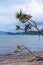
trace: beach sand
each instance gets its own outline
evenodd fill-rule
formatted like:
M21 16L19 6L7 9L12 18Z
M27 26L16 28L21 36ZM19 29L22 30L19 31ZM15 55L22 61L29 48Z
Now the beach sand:
M22 55L16 56L8 56L0 57L0 65L43 65L43 60L39 60L38 62L37 58L36 60L34 56L29 53L29 54ZM41 56L43 57L43 52L42 52L33 53L36 55ZM32 62L31 59L32 59L34 58L34 60Z

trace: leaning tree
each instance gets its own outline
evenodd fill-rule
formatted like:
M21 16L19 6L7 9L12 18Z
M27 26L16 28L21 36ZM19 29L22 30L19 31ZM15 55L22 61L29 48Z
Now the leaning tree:
M19 27L21 26L16 25L16 29L19 30L20 29L21 30L25 30L26 33L27 31L28 30L32 28L32 27L36 28L38 32L42 35L43 35L42 31L40 30L39 29L35 21L33 19L32 21L32 16L28 14L23 13L21 9L19 13L18 11L16 14L16 18L19 19L20 22L25 23L29 23L24 25L26 26L23 28Z
M23 11L21 9L20 11L16 13L16 18L20 20L19 21L23 23L24 24L25 22L25 27L23 28L19 27L21 26L16 25L16 29L19 30L25 30L26 34L27 32L27 31L33 27L36 28L39 33L43 36L43 33L42 32L38 27L35 21L33 19L32 21L32 16L28 14L23 13ZM29 51L35 58L36 60L36 58L40 60L43 60L43 57L41 57L37 55L36 55L29 49L25 46L21 46L19 45L16 47L19 49L14 51L16 52L20 52L24 50L24 49ZM35 59L33 58L31 61L33 61ZM26 25L26 23L27 23L27 24Z

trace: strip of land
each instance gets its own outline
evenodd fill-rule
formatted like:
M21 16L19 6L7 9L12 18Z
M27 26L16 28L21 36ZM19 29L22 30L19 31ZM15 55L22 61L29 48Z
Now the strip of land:
M0 57L0 65L43 65L43 60L37 60L34 56L29 53L29 54L22 55L16 56L12 55L14 56L8 56ZM43 52L36 52L38 53L33 53L36 55L43 57Z

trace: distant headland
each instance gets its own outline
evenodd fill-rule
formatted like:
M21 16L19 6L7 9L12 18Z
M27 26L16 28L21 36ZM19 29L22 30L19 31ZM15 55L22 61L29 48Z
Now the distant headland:
M17 33L12 32L8 32L0 31L0 34L4 34L13 35L39 35L41 34L37 31L33 31L23 32L15 32ZM39 30L43 33L43 29Z

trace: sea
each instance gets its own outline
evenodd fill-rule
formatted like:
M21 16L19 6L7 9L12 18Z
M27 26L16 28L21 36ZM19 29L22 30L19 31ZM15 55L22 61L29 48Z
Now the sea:
M14 55L19 54L17 55L22 54L29 53L29 52L25 50L21 52L15 53L14 54L14 50L15 50L17 45L24 45L29 48L32 52L43 52L43 36L39 35L12 35L8 34L10 35L6 34L0 34L0 56L10 55ZM41 25L40 23L39 27L43 27L42 23Z

